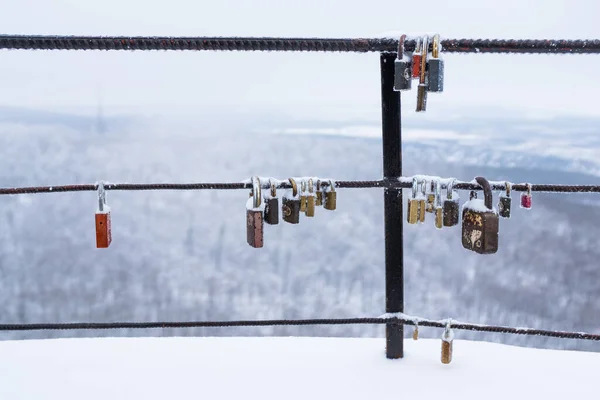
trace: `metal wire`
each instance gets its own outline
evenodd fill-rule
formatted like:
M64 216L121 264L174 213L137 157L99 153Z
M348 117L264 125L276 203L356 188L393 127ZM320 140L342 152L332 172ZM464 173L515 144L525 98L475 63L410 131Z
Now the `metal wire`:
M442 328L447 326L448 320L439 321L426 319L419 319L392 317L380 318L373 318L319 319L306 319L290 320L286 319L274 320L248 320L226 321L201 321L179 322L124 322L102 323L48 323L26 324L0 324L0 331L26 331L49 330L100 330L113 329L196 328L219 327L246 327L279 326L328 325L373 324L394 324L415 325ZM452 329L463 330L512 334L534 336L542 336L566 339L572 339L600 341L600 335L580 332L571 332L486 325L455 322L450 324Z
M132 183L104 183L104 189L114 191L174 190L223 190L252 189L251 183L152 183L148 184ZM89 191L97 191L97 184L82 184L78 185L46 186L28 187L0 188L0 195L34 194L45 193L55 193ZM383 180L361 181L334 181L335 187L352 189L365 188L411 188L411 176L398 181ZM600 193L600 185L593 185L531 184L531 191L536 192L563 193ZM453 188L459 190L481 190L480 186L474 183L457 181ZM527 191L526 184L512 184L511 191ZM492 190L505 190L505 183L490 183ZM290 189L291 185L287 182L282 182L275 186L279 189ZM328 181L322 181L321 185L325 187L329 186ZM447 184L442 184L442 188L446 188ZM270 187L265 185L265 189Z
M0 49L45 50L177 50L206 51L297 51L320 52L396 52L398 47L398 39L382 38L288 38L266 37L170 37L80 36L36 35L0 35ZM461 39L446 39L441 42L444 53L532 53L563 54L583 54L600 53L600 39L584 40L545 40ZM405 45L406 51L415 51L415 40L406 40Z

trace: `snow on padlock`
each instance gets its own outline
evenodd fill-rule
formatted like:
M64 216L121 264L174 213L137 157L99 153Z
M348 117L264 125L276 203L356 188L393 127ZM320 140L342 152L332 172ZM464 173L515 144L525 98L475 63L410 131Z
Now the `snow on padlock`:
M404 47L404 42L406 38L406 35L402 35L399 42L397 57L395 61L394 90L397 91L401 91L410 90L412 86L412 54L405 52Z
M444 364L448 364L452 361L453 343L454 334L450 327L450 321L448 321L442 336L442 341L441 362Z
M95 215L96 239L97 248L108 248L112 241L110 208L106 203L106 194L103 182L98 182L98 197L99 201L98 208Z
M531 184L528 183L526 184L527 188L527 192L521 194L521 208L527 209L531 209L532 205L532 203Z
M499 217L497 212L492 205L492 195L491 188L488 181L482 177L475 177L476 182L483 187L484 195L484 200L474 198L464 204L462 210L462 243L464 248L481 254L489 254L496 253L498 249Z

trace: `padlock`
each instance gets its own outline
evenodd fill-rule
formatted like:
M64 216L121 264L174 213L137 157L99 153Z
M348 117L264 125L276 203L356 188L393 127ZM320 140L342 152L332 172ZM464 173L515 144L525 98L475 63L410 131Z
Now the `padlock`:
M459 210L459 197L458 192L454 191L453 188L456 181L457 180L453 179L448 183L447 190L447 196L444 202L443 207L443 214L444 226L449 227L456 226L459 222L460 213Z
M421 38L416 38L415 50L412 55L412 60L411 64L412 68L412 78L420 78L422 55Z
M329 184L326 191L325 196L324 208L328 210L336 210L337 193L335 189L335 185L333 181L329 179Z
M405 52L404 47L404 42L406 38L406 35L401 35L399 42L397 57L395 61L394 90L397 91L401 91L410 90L412 85L412 54Z
M307 198L306 181L303 179L301 182L300 201L300 212L306 212L307 204Z
M418 324L415 320L415 323L413 333L413 340L418 340L419 335L419 331Z
M425 211L429 213L433 213L435 208L435 181L432 179L427 185L426 183L427 191L427 198Z
M453 342L454 334L450 327L450 322L448 321L443 334L442 337L441 362L444 364L448 364L452 362Z
M442 229L444 220L443 213L443 209L441 199L441 183L439 179L436 179L435 184L435 225L437 229Z
M108 248L112 242L111 221L110 207L106 203L106 194L103 182L98 182L98 208L95 215L96 239L97 248Z
M417 195L419 204L419 215L418 219L419 223L424 223L425 219L426 211L426 182L424 179L420 182L421 186L421 192Z
M407 214L407 222L410 224L417 224L420 215L419 212L419 199L417 198L418 194L418 179L415 177L413 177L412 186L412 194L408 201Z
M306 206L306 217L314 217L315 215L316 201L314 190L314 183L312 178L308 178L308 190Z
M316 206L322 206L323 204L323 193L320 179L318 179L316 185Z
M498 208L500 217L505 218L510 218L511 214L511 199L510 195L511 191L511 186L509 182L505 182L506 194L502 193L500 194L499 199Z
M296 182L293 178L289 178L290 183L292 186L292 195L290 198L287 190L282 199L282 217L284 221L293 224L298 224L300 216L300 200L297 186Z
M482 177L475 177L476 182L483 187L484 195L484 200L473 198L464 204L462 210L462 243L464 248L482 254L489 254L496 253L498 249L499 220L498 215L492 204L492 192L488 181Z
M532 201L531 184L527 183L526 185L527 189L527 192L521 194L521 208L527 209L531 209L532 205Z
M274 225L279 224L279 203L276 192L276 185L269 178L270 188L270 196L265 196L265 203L264 220L267 224Z
M251 247L258 248L262 248L263 246L264 227L263 214L265 206L261 196L261 184L258 177L252 177L253 195L247 201L246 206L247 214L246 212L247 230L247 242Z
M435 34L433 38L432 53L432 57L428 61L428 65L427 72L428 76L427 81L428 82L427 91L432 92L443 92L444 74L444 61L440 57L441 45L440 38L439 34Z
M428 41L428 37L426 36L423 38L422 49L421 66L420 71L419 84L417 90L417 97L416 112L422 112L426 111L427 97L427 85L426 69L427 61Z

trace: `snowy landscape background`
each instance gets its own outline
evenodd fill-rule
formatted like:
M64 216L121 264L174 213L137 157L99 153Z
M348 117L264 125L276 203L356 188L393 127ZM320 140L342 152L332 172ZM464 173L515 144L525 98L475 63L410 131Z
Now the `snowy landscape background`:
M0 300L3 323L107 321L204 320L378 316L384 312L383 195L381 189L339 190L337 212L318 209L316 218L293 225L266 226L264 249L252 249L245 243L245 191L184 191L108 192L108 202L112 209L113 243L108 250L95 250L93 218L96 206L95 192L0 196ZM3 106L0 110L1 187L97 182L236 182L254 175L280 177L315 175L343 180L376 180L382 176L380 127L376 121L366 119L326 120L297 119L275 114L222 111L175 118L128 115L82 115ZM500 251L494 256L481 256L461 248L459 227L437 230L429 216L426 226L405 226L405 312L428 318L451 318L474 322L600 333L598 221L598 196L582 194L568 196L535 193L531 212L514 205L513 219L501 221ZM598 118L568 117L532 119L495 116L422 120L410 109L405 111L404 175L426 174L470 180L476 175L517 182L591 184L598 181ZM150 335L266 335L383 336L382 326L334 326L132 331L2 333L1 339L79 336ZM593 343L461 332L458 337L538 347L597 350ZM423 329L422 336L439 335L438 331Z

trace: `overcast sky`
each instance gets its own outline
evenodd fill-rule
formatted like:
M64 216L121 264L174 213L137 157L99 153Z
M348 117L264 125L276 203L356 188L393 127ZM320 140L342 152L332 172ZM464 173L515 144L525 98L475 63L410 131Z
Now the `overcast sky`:
M121 110L192 110L203 107L274 110L293 115L378 116L380 96L379 57L374 54L155 52L33 52L0 50L0 105L24 106L41 108L73 107L94 112L100 98L109 112ZM448 38L600 38L600 3L596 0L503 0L355 1L281 0L259 1L229 0L202 1L168 0L0 0L0 32L8 34L169 35L232 36L374 37L394 30L414 35L425 32L437 32ZM600 56L480 55L447 55L445 93L430 95L427 115L457 109L466 114L506 108L543 115L584 113L600 116L600 108L594 100L600 92ZM404 96L407 111L414 109L416 90Z

